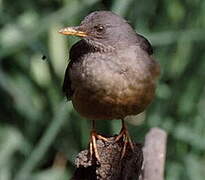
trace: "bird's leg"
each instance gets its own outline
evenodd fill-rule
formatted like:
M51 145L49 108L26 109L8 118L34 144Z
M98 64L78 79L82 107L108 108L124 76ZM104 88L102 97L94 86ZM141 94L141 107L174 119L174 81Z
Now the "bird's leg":
M90 155L92 158L94 152L94 154L96 159L100 162L100 160L99 153L98 153L96 141L97 135L95 127L95 122L96 121L92 120L92 129L90 135L89 145Z
M93 153L98 162L100 162L100 159L99 154L97 148L97 141L98 139L108 142L108 139L98 134L97 133L95 127L95 122L96 121L92 120L92 128L90 137L89 144L90 156L92 157L93 155Z
M121 159L123 159L124 156L126 151L126 147L129 145L132 150L133 151L134 151L134 147L128 131L124 121L124 119L122 119L122 128L118 136L116 137L115 142L119 141L122 137L123 139L123 147L121 155Z

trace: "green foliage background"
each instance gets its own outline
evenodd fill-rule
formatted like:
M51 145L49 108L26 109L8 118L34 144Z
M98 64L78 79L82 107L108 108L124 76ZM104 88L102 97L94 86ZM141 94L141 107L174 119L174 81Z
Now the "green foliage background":
M156 99L145 113L128 121L130 132L134 140L142 141L146 132L152 127L157 126L166 130L169 134L168 139L166 169L166 180L203 180L205 176L205 54L205 0L154 0L49 0L18 0L14 1L8 0L0 0L0 180L67 180L72 174L74 168L73 163L75 157L78 152L87 146L89 134L90 122L82 118L74 112L71 104L67 103L61 92L61 86L65 68L68 62L68 49L79 39L64 37L56 32L62 27L76 25L91 11L105 9L114 11L127 19L139 33L143 34L152 42L155 52L155 57L161 64L162 72L157 91ZM98 129L105 134L116 134L120 129L120 121L104 122L98 122ZM46 55L45 61L41 58Z

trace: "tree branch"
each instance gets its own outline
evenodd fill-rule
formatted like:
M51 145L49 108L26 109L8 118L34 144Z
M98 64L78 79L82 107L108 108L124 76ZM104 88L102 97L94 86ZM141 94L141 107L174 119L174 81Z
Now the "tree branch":
M163 180L164 178L164 170L166 151L166 144L167 136L166 132L161 129L157 128L152 128L147 134L145 138L145 145L143 149L144 159L144 164L142 176L141 180Z
M80 152L77 157L75 163L77 168L71 180L133 180L131 179L138 180L141 173L140 180L163 180L164 163L165 157L166 135L164 131L157 128L153 128L147 133L145 140L145 146L142 152L142 145L137 143L134 144L134 153L128 145L125 155L121 161L121 154L123 147L123 138L121 141L115 142L115 137L108 137L109 142L105 142L101 140L97 140L97 147L101 162L102 163L98 163L94 157L90 157L89 151L87 149ZM143 171L142 173L143 154L144 152L144 159L145 157Z

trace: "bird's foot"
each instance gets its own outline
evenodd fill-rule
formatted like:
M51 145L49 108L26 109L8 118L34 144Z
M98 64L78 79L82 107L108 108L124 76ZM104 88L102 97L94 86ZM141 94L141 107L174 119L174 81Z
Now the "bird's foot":
M134 152L134 146L131 139L128 131L126 127L127 126L123 126L118 136L116 137L115 142L119 141L122 137L123 141L123 148L121 154L121 160L122 160L125 154L127 146L129 145L132 151Z
M92 129L90 137L89 144L90 157L92 157L94 154L94 156L100 164L100 158L97 147L97 140L101 140L105 142L109 142L109 140L105 137L102 136L98 134L97 133L94 129L93 131Z

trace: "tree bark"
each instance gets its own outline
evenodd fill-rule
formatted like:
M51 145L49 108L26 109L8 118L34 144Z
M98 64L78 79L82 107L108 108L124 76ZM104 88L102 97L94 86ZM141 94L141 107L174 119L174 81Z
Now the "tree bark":
M166 133L158 128L153 128L147 133L145 140L145 145L142 149L142 145L138 143L134 143L134 151L127 145L126 153L121 161L121 154L123 146L123 140L116 142L114 141L115 137L109 137L109 142L105 142L101 140L97 140L97 147L101 162L99 163L95 158L90 156L88 149L81 151L78 155L75 161L76 167L75 172L73 176L70 180L139 180L163 180L164 162L165 157L166 137ZM143 153L145 159L143 164ZM142 168L142 163L143 165L143 171Z
M157 128L152 128L147 134L145 138L145 145L143 149L144 159L144 164L142 176L141 180L164 180L164 169L166 153L166 146L167 136L166 132L161 129Z

